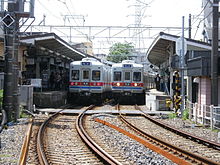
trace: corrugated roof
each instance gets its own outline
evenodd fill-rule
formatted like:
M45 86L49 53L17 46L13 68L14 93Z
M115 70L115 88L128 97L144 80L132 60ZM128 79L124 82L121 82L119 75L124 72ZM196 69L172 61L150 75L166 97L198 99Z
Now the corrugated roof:
M155 65L159 66L159 65L167 60L168 60L170 53L169 54L170 49L170 45L175 44L176 41L180 36L173 35L161 32L152 43L150 47L147 52L147 57L150 62ZM207 43L196 40L186 38L187 42L187 50L211 50L211 45Z
M93 57L80 51L74 48L68 43L59 37L54 33L45 33L47 34L31 35L33 36L24 37L20 38L21 42L30 43L36 46L37 48L44 49L44 48L50 51L55 53L57 56L61 56L66 57L72 60L80 60L85 57Z

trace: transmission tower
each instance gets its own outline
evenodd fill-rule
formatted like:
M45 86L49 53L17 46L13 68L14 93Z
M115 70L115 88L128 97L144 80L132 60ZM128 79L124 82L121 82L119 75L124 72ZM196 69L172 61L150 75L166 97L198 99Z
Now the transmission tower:
M133 32L133 40L132 40L134 44L137 49L137 52L142 52L144 51L140 49L144 47L144 42L143 35L142 31L140 27L143 27L142 20L146 17L145 12L147 7L149 7L148 2L147 4L147 0L135 0L134 4L132 5L134 8L134 25L133 25L135 28Z

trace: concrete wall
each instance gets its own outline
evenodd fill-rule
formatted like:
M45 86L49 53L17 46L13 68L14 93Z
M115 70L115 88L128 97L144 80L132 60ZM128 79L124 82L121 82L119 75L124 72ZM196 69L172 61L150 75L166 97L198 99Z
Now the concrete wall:
M52 91L50 92L34 92L34 103L37 107L46 108L59 108L61 106L65 105L67 97L67 92L63 91Z

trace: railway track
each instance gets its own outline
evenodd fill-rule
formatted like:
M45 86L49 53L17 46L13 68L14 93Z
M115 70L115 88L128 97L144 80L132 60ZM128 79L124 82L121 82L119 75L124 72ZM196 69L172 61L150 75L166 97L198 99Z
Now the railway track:
M27 132L27 134L30 134L30 139L26 139L28 142L29 140L29 145L25 146L25 148L23 148L21 157L20 158L19 164L40 164L37 153L37 145L36 147L37 141L37 136L40 126L48 116L46 115L39 115L33 119L32 125L32 129ZM26 143L25 141L24 145ZM30 131L32 132L29 132Z
M165 148L171 148L172 152L176 150L177 155L180 155L186 158L186 160L191 160L190 164L191 162L195 163L196 162L200 164L200 163L209 164L220 164L220 150L216 148L218 148L219 144L218 143L216 147L212 142L211 144L213 145L207 144L203 144L208 141L207 140L203 140L206 142L200 142L204 139L199 138L198 140L194 136L193 141L191 135L189 140L188 134L181 136L180 135L176 134L176 130L175 129L171 131L170 132L171 128L169 130L162 128L163 126L161 122L159 126L151 121L152 120L146 120L146 115L145 113L145 117L137 117L136 116L135 121L133 117L129 119L130 118L126 118L120 114L120 118L128 125L139 132L139 133L145 137L147 137L154 141L158 141L157 143ZM209 147L212 146L212 148Z
M59 112L53 115L46 119L42 118L38 123L33 126L32 133L30 141L29 152L27 160L27 164L98 164L121 164L120 162L110 155L105 151L98 145L93 141L86 131L88 130L91 125L89 120L86 119L85 111L78 116L63 115ZM94 134L91 128L90 128L90 134ZM86 124L87 126L86 130L84 128ZM113 156L117 155L112 152ZM90 109L91 107L87 108ZM119 158L120 156L116 157ZM37 121L37 119L34 120Z
M198 143L166 130L148 120L143 116L126 116L120 114L121 121L116 115L102 114L89 115L85 112L92 108L90 107L78 116L66 115L59 113L52 116L51 115L47 121L48 116L44 115L36 119L32 128L32 133L30 137L30 141L29 152L27 158L27 164L140 164L136 162L151 162L151 156L146 156L152 151L144 151L149 150L148 147L155 151L160 151L159 153L178 164L220 164L220 152L215 147L210 149L210 145L206 146ZM128 129L127 125L138 126L140 132L138 133L132 129ZM156 149L152 149L150 145L154 145ZM147 138L146 132L152 139ZM192 151L193 153L187 153L186 150ZM169 142L168 146L164 146L166 142ZM160 142L156 142L155 139L159 139ZM137 160L141 156L143 160ZM122 121L126 121L126 125L122 122ZM121 149L117 147L121 144ZM46 120L46 124L42 122ZM149 159L149 161L145 161L145 159ZM161 158L156 158L161 161ZM103 125L108 125L108 129L107 127ZM172 158L173 154L175 158ZM138 157L133 159L132 157ZM125 137L127 136L131 139Z

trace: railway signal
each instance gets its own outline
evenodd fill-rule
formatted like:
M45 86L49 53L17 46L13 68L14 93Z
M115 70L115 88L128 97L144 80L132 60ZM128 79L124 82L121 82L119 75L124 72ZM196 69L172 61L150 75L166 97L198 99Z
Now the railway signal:
M174 71L173 82L173 92L174 90L173 100L175 112L176 112L180 109L181 101L181 95L180 97L181 89L181 85L179 73L177 70L175 73Z

